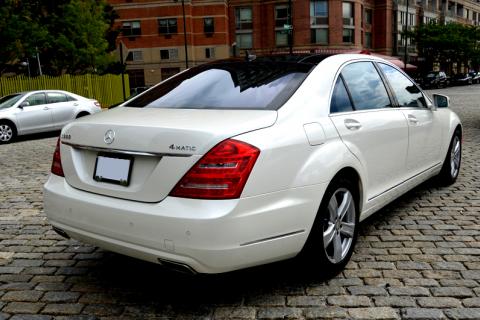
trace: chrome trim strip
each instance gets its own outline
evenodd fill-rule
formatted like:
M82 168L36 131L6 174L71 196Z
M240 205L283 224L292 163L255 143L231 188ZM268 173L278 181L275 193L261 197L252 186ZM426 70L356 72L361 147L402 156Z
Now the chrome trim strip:
M298 234L305 232L305 230L300 230L296 231L280 235L270 237L252 241L250 241L239 245L241 246L245 246L253 244L255 244L267 241L276 239L293 235Z
M107 152L123 154L130 155L138 156L161 157L165 156L178 157L189 157L193 155L189 154L185 154L165 153L156 153L150 152L134 151L117 149L109 148L105 148L88 146L61 141L64 145L70 146L76 149L79 149L100 152Z
M370 201L390 191L395 188L396 188L409 181L429 171L442 164L441 162L440 162L430 167L419 173L407 179L388 189L368 199L368 201Z

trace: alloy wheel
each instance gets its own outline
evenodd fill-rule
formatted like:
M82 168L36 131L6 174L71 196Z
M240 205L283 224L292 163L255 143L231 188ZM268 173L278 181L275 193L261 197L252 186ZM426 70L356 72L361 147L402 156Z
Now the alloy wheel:
M454 178L458 175L459 171L461 156L461 145L460 138L456 135L453 139L451 151L450 156L450 169L451 177Z
M11 127L7 124L0 124L0 141L3 142L8 142L12 139L13 135L13 131Z
M326 219L323 230L323 244L326 255L330 262L336 264L340 263L347 255L352 245L354 237L356 220L355 213L355 206L353 197L350 191L344 188L340 188L335 191L329 201L328 208L328 216Z

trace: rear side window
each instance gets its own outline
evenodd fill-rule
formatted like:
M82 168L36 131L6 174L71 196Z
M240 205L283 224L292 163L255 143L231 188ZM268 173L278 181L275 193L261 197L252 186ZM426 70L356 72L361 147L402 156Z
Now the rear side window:
M350 93L356 110L378 109L383 108L390 107L391 103L387 92L383 82L372 62L356 62L346 66L341 73Z
M388 65L381 63L378 64L385 75L389 83L393 90L400 107L426 107L425 99L419 88L411 81L400 72L394 68Z
M52 103L67 102L67 97L65 94L61 93L47 93L47 97L48 103Z
M255 109L276 110L282 106L298 88L305 78L312 67L311 64L284 62L249 62L237 61L211 64L195 67L167 80L148 92L128 102L127 107L167 108L190 109Z
M341 77L338 77L334 89L332 97L331 106L330 112L333 113L353 111L354 110L347 91Z

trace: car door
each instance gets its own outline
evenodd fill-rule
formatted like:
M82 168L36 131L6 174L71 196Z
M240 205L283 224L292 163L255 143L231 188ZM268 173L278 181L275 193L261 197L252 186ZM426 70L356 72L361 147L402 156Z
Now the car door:
M69 122L75 119L75 113L77 104L78 105L77 101L71 99L65 94L61 92L47 92L47 100L52 111L53 117L53 124L56 129L60 129Z
M440 152L442 145L442 128L439 113L428 108L426 100L421 90L405 75L395 68L383 63L378 64L387 79L396 99L401 111L408 123L409 140L407 158L407 169L411 176L416 175L434 166L439 164Z
M46 101L45 93L41 92L38 92L28 95L23 102L28 102L28 105L19 108L19 109L15 115L20 129L22 133L31 133L47 131L53 130L52 127L52 122L53 120L51 111Z
M366 194L368 200L373 200L398 184L404 179L406 157L408 146L408 129L406 120L400 110L392 108L392 104L383 81L376 68L372 62L354 62L344 67L337 80L332 97L330 116L341 138L348 148L360 161L363 165L367 175L365 183L367 187Z

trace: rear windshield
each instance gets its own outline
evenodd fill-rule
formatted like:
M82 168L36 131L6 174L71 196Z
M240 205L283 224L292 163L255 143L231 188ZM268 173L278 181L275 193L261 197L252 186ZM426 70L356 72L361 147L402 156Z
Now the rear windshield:
M202 65L186 71L166 81L140 96L129 101L125 106L130 107L163 108L194 109L254 109L277 110L291 97L306 77L314 65L306 63L278 62L244 62L236 61Z

